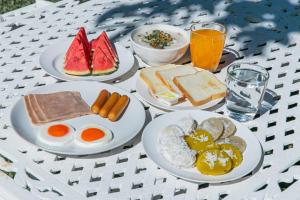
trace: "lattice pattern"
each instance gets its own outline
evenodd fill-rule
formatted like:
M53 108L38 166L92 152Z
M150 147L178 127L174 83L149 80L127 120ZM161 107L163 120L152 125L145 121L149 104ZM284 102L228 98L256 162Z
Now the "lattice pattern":
M294 199L300 196L296 189L299 188L300 162L300 125L296 121L300 118L299 103L300 66L298 54L300 47L297 41L300 41L298 16L300 5L297 1L247 1L235 2L228 0L216 1L171 0L142 2L137 0L115 1L102 1L92 0L81 4L71 1L63 1L32 14L28 13L0 25L0 153L12 161L10 168L5 167L7 160L0 163L0 169L17 172L13 179L0 176L0 180L6 190L17 191L8 185L16 184L16 188L23 188L24 193L15 193L16 197L22 198L26 195L37 198L60 199L211 199ZM84 157L63 157L45 152L25 142L14 133L9 123L9 113L13 103L22 95L38 87L59 82L44 72L39 65L39 55L50 45L61 39L73 36L79 26L85 26L89 34L96 34L103 30L107 31L111 38L130 48L128 33L135 27L143 24L160 23L168 23L188 29L191 23L199 21L218 21L226 24L228 31L226 50L221 61L221 66L225 66L235 60L239 60L257 63L267 68L270 74L269 89L264 106L259 117L255 120L246 124L262 143L265 155L261 165L253 174L231 184L196 184L177 179L157 167L145 154L140 141L140 135L124 146L104 154ZM138 58L136 68L121 80L116 81L115 85L134 93L138 69L144 67ZM164 112L143 102L147 116L147 123ZM225 107L221 104L216 111L223 113Z

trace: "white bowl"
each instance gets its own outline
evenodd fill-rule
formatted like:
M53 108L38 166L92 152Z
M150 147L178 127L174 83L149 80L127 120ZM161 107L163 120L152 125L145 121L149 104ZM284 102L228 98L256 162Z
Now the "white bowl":
M131 41L132 47L136 54L146 63L152 66L158 66L173 63L180 59L186 52L189 46L189 40L188 33L184 30L173 26L161 24L157 24L153 25L144 25L132 31L130 39L131 39ZM184 41L184 43L178 46L174 47L170 47L163 49L158 49L148 46L143 45L136 42L133 38L136 34L138 34L148 31L146 32L150 32L153 30L160 30L169 33L178 33L183 37Z

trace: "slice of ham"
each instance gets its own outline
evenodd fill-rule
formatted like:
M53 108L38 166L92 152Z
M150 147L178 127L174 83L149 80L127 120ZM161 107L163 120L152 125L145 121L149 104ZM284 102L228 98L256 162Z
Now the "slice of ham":
M25 103L26 108L29 116L33 124L41 124L59 120L65 120L85 115L91 114L90 108L87 104L82 98L79 92L67 91L62 91L64 92L59 92L47 94L29 94L24 97Z

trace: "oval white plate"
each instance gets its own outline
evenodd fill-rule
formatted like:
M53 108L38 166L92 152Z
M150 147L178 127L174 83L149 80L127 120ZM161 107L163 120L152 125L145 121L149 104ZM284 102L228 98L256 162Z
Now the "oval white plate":
M75 76L69 75L64 73L64 62L65 54L71 43L72 39L63 40L51 46L42 53L40 57L40 63L43 69L52 76L59 79L69 81L81 81L85 80L92 81L108 81L116 79L120 77L130 71L134 65L134 58L132 53L120 44L115 43L115 47L119 58L119 66L118 70L111 74L99 76Z
M188 169L184 168L178 168L164 158L164 156L159 152L158 147L158 138L161 130L165 127L169 125L174 124L183 117L190 116L197 120L198 122L206 119L212 117L225 117L219 114L205 111L197 110L199 111L180 111L168 113L161 116L151 121L143 131L142 140L144 148L148 157L154 161L158 166L164 169L174 176L179 177L183 179L195 182L218 183L232 181L242 177L246 175L256 168L261 160L262 156L262 151L260 143L258 140L249 129L240 123L231 119L231 120L236 126L237 130L235 135L236 135L242 138L246 141L247 145L245 152L243 154L243 161L240 166L234 169L230 172L224 175L216 176L212 176L204 175L197 171L196 168L192 168Z
M209 102L200 106L194 106L187 100L181 103L170 106L166 104L160 102L154 97L153 96L145 83L139 78L138 77L136 84L136 90L141 97L147 102L152 105L161 109L173 111L180 110L192 110L207 109L212 107L216 105L221 102L224 98L220 98Z
M72 155L83 155L99 153L110 150L126 143L139 133L143 126L145 121L145 112L144 108L138 99L133 95L117 87L105 83L93 82L78 81L74 82L65 82L42 87L31 92L32 94L39 93L51 93L61 91L79 91L82 97L87 103L88 105L92 105L101 90L106 89L110 92L117 92L123 95L127 95L130 99L129 105L119 120L115 122L112 122L95 114L83 116L58 122L66 122L77 130L84 126L91 124L98 124L111 130L113 134L113 138L111 142L102 146L91 145L91 147L86 147L78 145L74 142L64 146L51 146L41 142L36 137L41 126L36 126L32 124L27 113L23 100L23 98L18 101L11 110L11 122L12 126L17 133L18 134L27 141L47 151L61 154Z

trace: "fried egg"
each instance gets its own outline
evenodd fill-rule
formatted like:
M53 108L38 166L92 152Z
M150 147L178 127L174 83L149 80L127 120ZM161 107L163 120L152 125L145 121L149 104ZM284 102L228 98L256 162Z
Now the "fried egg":
M112 139L113 136L111 131L107 128L99 125L89 125L80 129L77 135L76 136L75 142L79 144L80 145L88 145L86 146L93 145L103 145L109 143Z
M61 146L72 141L73 139L74 130L71 126L67 124L58 123L56 124L50 124L42 126L40 130L38 135L38 139L43 143L53 146Z

